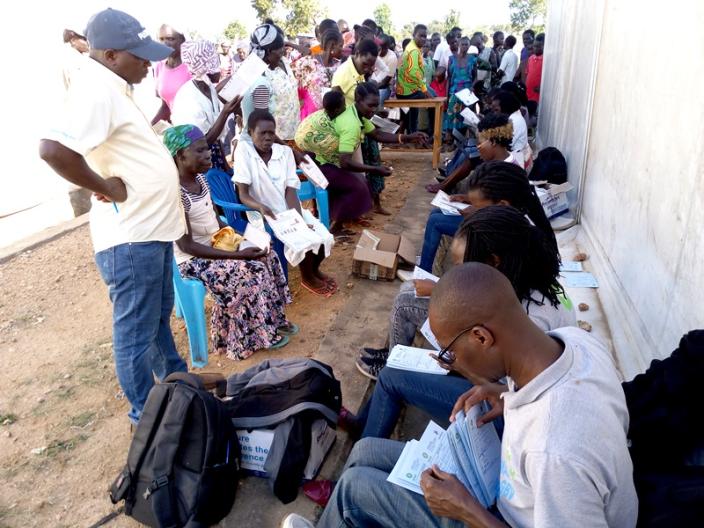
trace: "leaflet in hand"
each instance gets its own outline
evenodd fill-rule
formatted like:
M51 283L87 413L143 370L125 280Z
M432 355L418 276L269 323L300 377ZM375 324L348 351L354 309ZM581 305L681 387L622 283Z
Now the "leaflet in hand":
M400 370L430 374L447 375L448 371L439 365L437 361L429 355L435 351L400 345L396 345L391 351L387 361L386 366Z
M395 134L399 128L399 125L387 119L385 119L375 114L370 121L378 128L382 131L392 134Z
M479 101L476 95L469 89L465 88L455 93L455 95L464 105L469 106L473 105Z
M421 333L428 342L432 347L439 351L442 347L439 344L430 327L429 319L427 319L423 325L420 330Z
M478 116L469 108L466 108L460 112L461 117L462 116L465 123L470 126L477 126L480 120Z
M428 280L434 282L439 281L439 277L432 274L417 266L415 266L413 274L413 280ZM416 292L415 297L418 298L429 298L429 296L419 296Z
M260 58L256 54L252 53L241 63L236 72L232 75L230 79L220 91L218 95L229 102L236 97L244 95L247 91L258 79L263 74L267 67L266 63Z
M278 239L287 247L297 252L309 250L312 247L321 243L320 237L316 232L309 228L302 216L294 209L290 209L277 214L275 219L268 216L264 217Z
M455 420L446 431L431 421L419 441L413 440L407 444L387 480L392 483L421 494L420 479L422 473L434 464L444 471L455 475L470 493L487 509L496 502L499 484L501 455L501 444L495 429L490 423L480 428L476 428L476 419L487 410L482 404L472 407L466 417L463 412L458 413Z
M325 176L316 164L310 157L309 155L305 155L304 160L299 165L299 166L309 180L321 189L326 189L329 183Z
M255 227L252 223L248 223L243 234L245 241L249 242L254 246L264 250L269 248L271 243L271 235L265 231ZM243 249L242 244L240 247Z
M460 211L466 209L470 205L460 202L452 202L448 194L443 191L438 191L438 192L430 204L439 208L444 214L454 216L461 215Z

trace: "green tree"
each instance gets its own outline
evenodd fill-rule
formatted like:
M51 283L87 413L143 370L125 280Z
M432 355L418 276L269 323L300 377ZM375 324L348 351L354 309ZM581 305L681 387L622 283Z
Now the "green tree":
M278 2L278 0L251 0L251 4L257 14L257 18L261 21L267 18L273 18L276 5Z
M373 12L373 16L375 21L378 25L385 32L391 32L393 29L393 25L391 19L391 10L388 4L382 3L375 8Z
M301 33L313 33L317 18L321 16L323 12L321 8L318 0L282 0L283 6L287 11L283 24L283 28L286 34L294 36Z
M257 16L260 21L270 18L283 29L286 34L291 36L305 32L312 33L315 25L316 18L322 17L325 11L320 7L319 0L251 0L252 6L256 12Z
M228 24L223 33L226 39L232 41L240 39L245 37L248 33L247 28L238 20L234 20Z
M511 23L512 27L516 31L533 27L535 30L539 20L540 26L536 28L540 30L543 26L546 14L546 0L510 0L509 6Z
M444 22L444 30L443 35L448 33L454 27L461 27L460 23L460 19L461 15L459 11L452 8L445 17Z

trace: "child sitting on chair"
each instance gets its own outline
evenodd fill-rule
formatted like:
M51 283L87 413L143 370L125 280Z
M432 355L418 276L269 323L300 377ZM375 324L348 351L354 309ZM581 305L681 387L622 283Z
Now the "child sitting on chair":
M301 285L312 293L328 298L337 291L337 283L333 278L319 271L321 263L330 253L334 238L318 220L307 210L302 210L297 191L300 187L300 181L296 173L296 166L292 150L287 146L276 143L276 123L274 118L267 110L255 110L249 116L247 126L252 142L239 142L235 156L236 162L233 179L236 184L240 201L246 206L259 213L264 217L276 218L276 215L290 209L296 210L319 239L319 245L313 250L302 252L285 246L286 259L294 266L300 264Z
M298 330L297 326L288 322L285 315L285 305L291 303L291 297L281 264L274 252L241 244L237 249L229 250L212 247L212 239L225 225L216 214L204 174L211 166L211 153L203 133L194 125L179 125L165 131L164 140L178 167L181 186L181 198L186 214L187 233L175 242L175 258L182 277L201 280L215 300L211 320L211 338L214 350L234 360L243 360L259 349L274 349L283 347Z

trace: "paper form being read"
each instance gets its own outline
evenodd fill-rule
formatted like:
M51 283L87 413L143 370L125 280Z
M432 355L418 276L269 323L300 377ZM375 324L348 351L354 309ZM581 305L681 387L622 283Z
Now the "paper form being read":
M434 351L400 345L396 345L391 351L387 360L386 366L401 370L431 374L445 375L449 372L441 367L436 360L429 355Z
M466 209L470 205L465 203L451 201L449 195L443 191L438 191L438 192L430 204L437 207L446 215L456 216L461 214L460 211Z
M478 405L471 409L467 418L463 413L458 413L455 420L446 431L431 421L419 441L411 440L405 447L396 464L389 475L387 481L421 494L420 479L422 473L434 464L444 471L455 475L467 489L486 508L495 503L499 485L501 444L495 429L491 424L476 428L476 418L485 412L486 408Z
M244 95L247 91L267 69L267 64L260 58L256 54L252 53L242 62L235 73L220 91L218 95L229 102L236 97Z

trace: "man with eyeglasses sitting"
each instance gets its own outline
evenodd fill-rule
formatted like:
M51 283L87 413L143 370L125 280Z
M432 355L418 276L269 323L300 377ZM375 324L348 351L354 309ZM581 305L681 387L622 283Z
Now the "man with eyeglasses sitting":
M361 526L464 526L481 527L508 526L569 527L599 526L632 527L636 524L637 500L632 475L632 466L627 447L628 411L615 366L607 349L589 334L577 328L563 328L545 333L528 318L505 275L486 264L468 263L452 269L441 278L432 294L429 311L431 329L443 347L437 359L482 387L482 391L461 397L452 414L486 399L492 406L493 414L503 414L504 422L499 499L492 511L485 510L456 477L433 466L423 473L420 481L423 497L386 481L403 448L403 443L384 439L366 438L356 445L320 521L318 527ZM283 527L308 527L312 524L293 513L284 520ZM507 386L492 384L506 376Z

